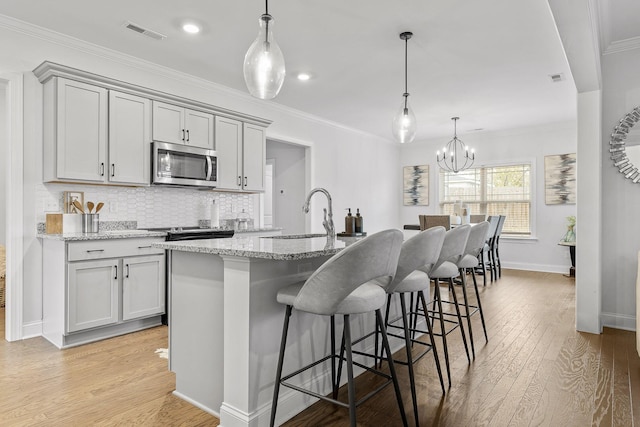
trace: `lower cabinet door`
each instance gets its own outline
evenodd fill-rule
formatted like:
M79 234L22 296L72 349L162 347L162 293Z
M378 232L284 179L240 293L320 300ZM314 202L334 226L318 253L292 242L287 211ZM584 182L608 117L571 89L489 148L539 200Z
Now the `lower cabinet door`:
M123 258L123 278L122 317L123 321L165 313L165 255L153 255L151 256Z
M113 324L118 322L118 280L120 272L118 266L118 260L105 260L68 263L68 289L67 332L73 332L105 325Z

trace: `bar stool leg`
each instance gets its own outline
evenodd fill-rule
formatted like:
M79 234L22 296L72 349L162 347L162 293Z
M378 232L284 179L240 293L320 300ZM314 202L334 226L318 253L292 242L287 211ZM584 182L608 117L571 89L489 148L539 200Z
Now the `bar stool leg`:
M442 390L444 395L446 393L444 383L441 367L438 356L434 337L433 330L428 318L428 313L426 300L423 291L418 291L418 297L422 304L423 310L425 314L425 318L429 334L431 341L432 350Z
M283 364L284 355L286 347L286 342L290 317L292 312L292 308L291 304L286 306L285 316L282 335L276 375L276 380L274 384L274 389L270 422L270 426L274 427L275 423L276 411L278 400L279 390L281 381Z
M331 367L332 377L332 397L337 400L337 396L339 387L339 380L336 375L336 366L335 357L332 357L332 363ZM332 356L336 354L335 343L335 317L333 314L330 318L331 342L331 352Z
M434 297L434 304L438 303L437 304L438 310L437 310L441 331L441 335L443 343L444 354L445 360L445 364L447 372L449 387L451 387L451 374L450 370L448 350L445 325L439 284L439 280L435 278ZM434 316L436 311L434 309Z
M347 313L344 317L344 336L347 368L348 392L350 422L351 427L356 427L356 403L355 388L353 370L353 364L351 342L351 338L350 317Z
M414 415L415 425L419 426L418 408L416 394L415 381L412 354L412 343L408 321L405 298L403 292L399 296L400 298L404 331L405 345L409 375Z
M467 294L466 287L467 283L466 276L466 269L460 269L460 273L462 277L462 288L464 304L466 313L466 317L469 330L469 337L471 345L472 353L474 360L475 358L475 349L472 329L472 325L470 311Z
M464 327L462 322L462 318L457 298L454 287L453 280L452 278L449 278L449 289L454 301L454 306L455 308L459 326L461 333L467 357L469 363L471 362L470 355L467 342L466 335L464 331Z
M398 379L395 369L395 367L385 328L384 327L383 321L380 309L376 309L376 319L380 326L381 334L384 348L387 356L387 360L389 365L390 374L391 374L397 401L398 405L401 415L403 426L408 426L408 424L399 386Z
M486 342L488 342L488 338L486 326L482 307L479 293L475 274L474 274L472 270L473 285L474 283L475 292L477 300L478 308L480 315L483 328Z

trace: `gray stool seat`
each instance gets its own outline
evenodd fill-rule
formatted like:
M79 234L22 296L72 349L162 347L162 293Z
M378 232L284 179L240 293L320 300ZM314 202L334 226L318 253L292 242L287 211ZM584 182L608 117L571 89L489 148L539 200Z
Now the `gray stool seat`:
M432 279L447 279L458 275L458 269L457 265L449 261L445 261L438 267L429 272L428 276Z
M341 301L335 311L335 314L359 314L371 312L380 308L385 304L386 296L386 292L376 282L372 281L359 286ZM296 300L305 282L300 282L282 289L277 293L277 302L286 305L291 305L295 307Z
M297 283L281 289L277 295L277 302L286 305L282 336L273 393L270 426L274 427L280 386L286 387L349 408L351 426L356 427L356 406L376 393L371 393L356 403L354 375L354 364L387 380L376 391L390 383L394 384L395 394L403 426L408 425L391 352L380 308L384 305L387 293L381 286L390 283L396 273L403 237L399 230L385 230L365 238L347 247L329 259L314 272L304 283ZM283 377L282 373L289 325L293 309L302 312L330 317L331 337L330 341L331 353ZM353 361L350 315L368 313L375 312L377 329L381 334L387 361L389 365L389 374ZM326 361L331 361L331 376L332 398L287 381ZM348 404L338 400L338 391L343 360L347 367ZM335 314L343 315L343 325L342 348L345 352L336 353ZM336 359L340 364L336 374Z
M458 267L463 268L474 268L479 265L479 261L477 256L474 256L470 254L465 254L462 258L458 264Z

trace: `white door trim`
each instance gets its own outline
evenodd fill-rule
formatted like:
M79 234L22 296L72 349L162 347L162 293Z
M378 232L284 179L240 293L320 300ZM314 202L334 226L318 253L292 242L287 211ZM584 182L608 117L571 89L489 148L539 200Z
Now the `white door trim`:
M7 252L5 331L5 340L14 341L22 339L23 299L23 240L24 236L23 193L24 186L23 175L23 122L24 118L23 103L24 86L23 73L0 74L0 81L6 85L7 147L5 160L6 186L6 228Z

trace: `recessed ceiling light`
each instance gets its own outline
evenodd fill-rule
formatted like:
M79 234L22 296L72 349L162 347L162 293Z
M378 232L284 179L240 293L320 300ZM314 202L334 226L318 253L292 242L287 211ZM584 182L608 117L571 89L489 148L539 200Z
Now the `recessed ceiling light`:
M310 79L311 77L311 75L307 73L299 73L297 76L298 79L302 81L306 81Z
M199 33L201 29L200 28L199 26L193 23L185 23L182 27L183 31L184 31L190 34L195 34Z

